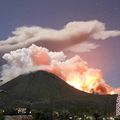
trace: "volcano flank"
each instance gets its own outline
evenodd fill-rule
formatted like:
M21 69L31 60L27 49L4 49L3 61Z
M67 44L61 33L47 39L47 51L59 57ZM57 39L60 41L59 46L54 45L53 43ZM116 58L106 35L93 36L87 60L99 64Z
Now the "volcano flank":
M109 112L115 112L116 100L117 95L101 95L89 94L82 91L78 90L66 83L66 82L55 75L51 73L43 71L36 71L38 72L28 73L30 74L21 75L14 79L1 86L0 85L0 89L5 91L8 93L1 93L2 95L2 97L0 97L0 107L17 107L26 106L32 108L36 108L40 109L43 108L62 109L64 108L69 109L74 109L87 110L88 108L92 110L96 110L96 109Z

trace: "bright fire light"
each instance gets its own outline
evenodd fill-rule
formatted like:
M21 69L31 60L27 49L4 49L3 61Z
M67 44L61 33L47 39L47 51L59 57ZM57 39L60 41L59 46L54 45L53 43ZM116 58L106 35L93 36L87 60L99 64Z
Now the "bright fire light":
M102 75L101 70L97 69L89 68L87 62L83 61L79 56L76 56L68 60L63 62L59 62L55 60L50 59L50 56L48 55L48 51L45 50L47 49L39 49L39 47L34 46L33 53L33 58L34 64L38 66L39 65L47 65L48 67L47 71L57 75L59 77L66 81L68 84L80 90L84 91L88 93L108 94L114 94L116 93L112 87L111 88L108 84L107 85L103 79ZM117 93L120 92L119 88L118 90L117 88Z

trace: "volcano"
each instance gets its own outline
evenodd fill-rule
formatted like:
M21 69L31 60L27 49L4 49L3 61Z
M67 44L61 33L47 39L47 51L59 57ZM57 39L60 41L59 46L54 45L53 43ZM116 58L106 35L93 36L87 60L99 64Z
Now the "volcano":
M88 108L92 110L96 110L96 108L99 110L110 112L115 112L116 100L117 95L105 95L89 94L74 88L68 84L66 82L55 75L51 73L44 71L36 71L38 72L28 73L30 74L21 75L14 79L1 86L0 85L0 89L5 91L7 92L3 93L2 94L0 97L0 107L16 107L27 106L27 107L40 109L41 108L69 109L74 109L87 110Z

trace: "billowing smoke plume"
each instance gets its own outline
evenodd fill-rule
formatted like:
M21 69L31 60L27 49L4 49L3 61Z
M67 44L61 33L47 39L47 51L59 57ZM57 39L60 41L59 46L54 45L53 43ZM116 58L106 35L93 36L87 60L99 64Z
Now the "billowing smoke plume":
M32 71L40 70L44 70L52 73L58 76L64 80L69 84L80 90L82 90L89 93L96 92L102 94L109 94L120 93L120 89L114 89L105 83L102 76L101 70L97 69L89 68L88 64L84 61L78 56L77 55L70 59L66 60L66 57L63 52L52 52L45 48L36 46L37 45L33 45L28 48L25 48L19 49L15 51L11 51L10 53L6 53L3 57L7 62L7 64L3 66L2 74L2 78L4 83L22 74L28 73Z
M37 27L38 26L28 27L21 27L17 28L13 33L13 36L5 40L0 40L0 52L8 52L12 50L15 50L19 48L28 47L33 44L34 44L48 48L50 50L56 50L54 51L61 50L68 50L76 52L82 52L89 51L99 46L94 43L91 43L87 40L94 39L99 40L99 39L103 40L108 38L111 37L120 36L120 31L116 30L106 30L105 24L101 22L96 20L91 20L93 21L83 21L71 22L64 26L65 27L59 30L47 28ZM73 48L74 45L78 45L74 47L76 48L77 46L77 50ZM82 45L81 43L82 41Z

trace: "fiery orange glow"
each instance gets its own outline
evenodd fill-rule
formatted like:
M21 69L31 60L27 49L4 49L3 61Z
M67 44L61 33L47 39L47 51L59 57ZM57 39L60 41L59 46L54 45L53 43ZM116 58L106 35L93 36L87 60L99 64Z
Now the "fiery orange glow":
M34 58L34 63L37 65L45 65L49 63L48 59L49 60L47 53L44 51L39 52L39 50L35 49L34 48L33 60Z
M44 68L46 69L45 70L54 74L61 78L70 85L80 90L84 91L88 93L105 94L116 94L120 93L120 88L115 89L111 87L103 80L103 76L102 75L101 70L97 69L89 68L87 62L83 61L79 56L76 56L68 60L63 62L59 62L55 60L53 62L50 58L46 50L39 50L36 46L35 49L33 51L33 63L38 66L43 65L48 66Z
M66 82L72 86L80 90L82 90L83 86L82 88L83 85L82 80L80 78L79 74L70 74L67 79Z
M102 87L105 85L102 84L101 86L101 82L105 82L100 80L102 80L101 72L99 71L93 72L95 71L93 71L89 72L84 73L84 75L80 76L80 74L78 73L74 73L70 74L68 78L67 79L67 83L76 88L80 90L82 90L89 93L94 93L92 92L96 93L94 92L101 94L107 94L108 91L107 91L106 87Z

